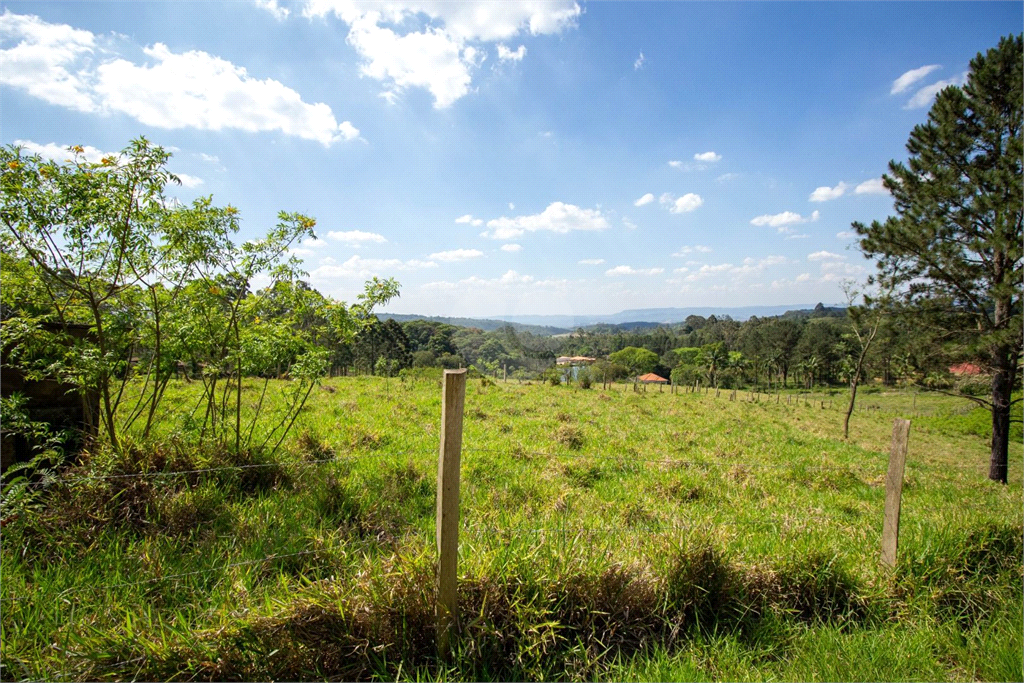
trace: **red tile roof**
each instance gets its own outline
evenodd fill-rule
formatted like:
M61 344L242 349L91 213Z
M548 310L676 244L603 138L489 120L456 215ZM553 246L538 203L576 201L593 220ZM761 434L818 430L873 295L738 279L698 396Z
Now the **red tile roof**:
M651 382L668 383L668 380L656 374L652 373L648 373L638 377L638 381L643 382Z
M977 375L984 374L984 370L980 366L970 363L963 363L949 367L949 371L951 374L962 375Z

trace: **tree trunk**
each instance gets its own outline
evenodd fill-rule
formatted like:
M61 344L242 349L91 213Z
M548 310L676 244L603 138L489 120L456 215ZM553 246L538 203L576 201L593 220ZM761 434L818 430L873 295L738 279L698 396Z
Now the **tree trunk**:
M848 407L845 415L843 428L844 432L844 439L848 439L849 428L849 424L852 413L854 410L858 384L856 376L851 382L850 386L851 388L850 399Z
M995 354L995 370L992 381L992 434L989 479L1006 485L1007 479L1011 392L1015 371L1014 364L1010 359L1011 349L1000 347Z

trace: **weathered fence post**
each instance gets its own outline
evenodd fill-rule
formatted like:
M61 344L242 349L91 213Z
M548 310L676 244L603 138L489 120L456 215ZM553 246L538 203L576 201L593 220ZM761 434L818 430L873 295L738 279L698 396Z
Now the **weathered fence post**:
M443 657L449 656L451 636L458 628L457 568L460 490L460 470L463 412L467 371L461 370L445 370L443 375L440 447L437 489L436 532L439 557L438 569L437 600L435 610L439 654Z
M888 469L885 481L886 492L882 538L881 561L883 565L892 568L896 566L902 488L911 421L897 418L894 422Z

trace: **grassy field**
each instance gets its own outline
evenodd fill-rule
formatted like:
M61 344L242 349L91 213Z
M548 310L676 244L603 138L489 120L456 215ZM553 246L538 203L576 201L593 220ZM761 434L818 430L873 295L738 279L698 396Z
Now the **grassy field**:
M437 379L334 378L316 390L283 450L275 454L204 451L191 446L188 424L172 408L195 405L197 384L171 386L155 442L136 445L128 458L95 452L40 498L37 506L5 521L0 547L3 677L54 680L562 679L607 680L1022 680L1023 579L1021 435L1013 436L1009 486L989 482L984 415L946 396L868 390L860 395L848 443L840 438L845 395L819 392L809 398L669 392L569 388L469 380L463 437L460 578L462 636L447 663L436 658L433 628L434 516L441 392ZM893 573L878 566L888 447L894 416L913 419L904 489L899 565ZM246 394L259 398L255 381Z

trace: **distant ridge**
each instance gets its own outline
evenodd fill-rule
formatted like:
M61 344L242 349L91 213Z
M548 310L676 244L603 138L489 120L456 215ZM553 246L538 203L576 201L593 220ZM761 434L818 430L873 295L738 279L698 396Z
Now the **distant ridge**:
M486 331L492 331L510 325L517 331L525 331L537 335L547 336L567 333L573 331L572 329L494 319L485 319L443 316L426 316L411 314L378 313L377 317L383 320L392 319L400 323L415 320L422 320L447 324L455 326L476 328Z
M542 315L508 316L501 318L478 318L379 313L378 317L382 319L390 318L400 322L415 320L425 320L465 327L475 327L488 332L509 324L519 331L526 331L540 335L562 334L593 325L606 324L619 326L625 329L649 328L664 324L683 323L691 314L706 318L713 315L719 318L727 316L741 322L755 316L765 317L810 315L818 304L797 304L778 306L717 307L631 309L612 314L602 315ZM843 310L845 306L838 304L826 304L823 309L835 312Z

